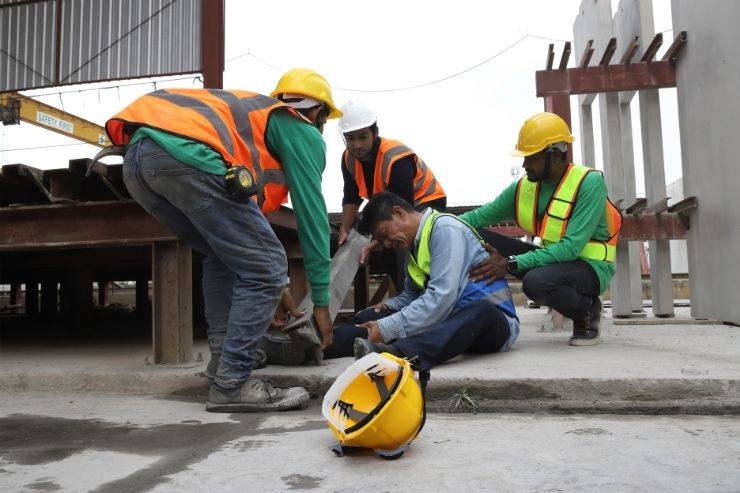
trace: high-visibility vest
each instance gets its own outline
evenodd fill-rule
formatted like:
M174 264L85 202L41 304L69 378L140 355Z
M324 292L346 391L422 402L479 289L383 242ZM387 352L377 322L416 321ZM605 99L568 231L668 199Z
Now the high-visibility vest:
M165 89L150 93L139 98L107 121L105 127L111 141L115 144L126 144L139 127L148 127L205 144L221 155L226 166L244 165L252 171L262 191L256 197L263 212L268 213L276 210L287 201L288 190L281 162L269 150L265 141L265 133L270 115L277 110L284 111L298 119L309 123L294 110L280 101L257 93L237 90L195 89Z
M433 227L437 219L444 216L453 218L468 226L482 244L486 243L475 229L456 216L433 211L426 219L422 227L421 235L416 256L414 256L410 250L407 254L407 271L409 276L419 290L424 291L429 280L431 264L431 256L429 244ZM486 287L489 294L483 299L488 299L512 317L518 318L516 312L508 282L501 277Z
M433 173L416 153L401 142L381 137L375 163L373 183L373 195L387 190L393 165L399 160L411 155L416 165L416 172L414 178L414 207L427 202L447 196L442 187L436 179ZM366 199L371 198L368 192L361 162L353 158L346 149L343 155L343 162L358 187L360 196Z
M565 234L568 222L575 206L577 194L584 179L588 173L599 171L583 166L570 164L548 203L545 214L540 221L537 217L537 210L540 187L539 182L532 182L526 176L520 179L517 187L515 203L515 216L517 224L523 229L542 238L544 246L558 242ZM618 236L622 223L621 213L607 197L606 206L607 229L609 237L605 239L591 238L578 255L582 258L611 262L615 261Z

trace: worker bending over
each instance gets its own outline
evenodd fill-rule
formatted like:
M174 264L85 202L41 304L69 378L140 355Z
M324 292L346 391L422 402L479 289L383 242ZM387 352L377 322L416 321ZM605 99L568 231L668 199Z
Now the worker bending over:
M519 334L519 324L508 284L503 278L489 284L485 281L472 281L469 276L469 269L489 257L480 237L475 230L454 216L437 212L430 207L419 213L406 201L392 193L383 192L374 196L363 210L358 226L359 232L371 236L385 248L403 252L408 258L405 288L399 295L355 315L354 324L335 328L333 345L325 350L325 358L353 356L359 358L370 352L386 352L409 358L418 356L421 364L427 369L465 352L488 353L508 350Z
M566 122L554 113L538 113L525 121L520 131L514 155L524 157L523 167L527 175L514 182L491 202L459 216L473 227L483 227L514 218L521 228L542 239L543 248L506 258L494 251L488 266L473 270L474 278L479 278L485 270L493 279L502 278L508 273L522 278L523 292L536 303L550 307L573 320L573 334L568 343L577 346L598 344L602 307L599 296L607 287L615 271L614 265L618 235L622 221L621 212L608 200L606 187L602 174L594 169L568 163L567 146L575 140Z
M376 113L360 101L349 101L342 108L342 116L339 121L339 127L346 145L341 164L344 186L343 206L338 245L343 245L353 225L363 199L370 199L373 195L385 191L393 192L420 211L430 207L442 212L446 207L446 194L431 170L415 152L400 142L379 136ZM394 284L395 289L400 291L403 284L405 264L404 256L390 250L382 253L383 268ZM363 251L363 264L369 252L378 246L374 241Z
M243 90L192 89L162 89L139 98L108 121L105 127L113 143L128 145L123 167L125 185L134 199L187 244L203 254L203 291L211 357L206 373L212 380L205 409L216 412L253 412L294 408L309 398L304 388L278 389L266 381L251 376L256 350L272 319L287 280L287 256L264 214L277 210L290 193L314 304L314 316L326 346L331 342L331 321L328 310L329 294L329 228L325 203L321 191L321 179L325 164L325 144L320 134L327 119L341 116L332 101L330 88L324 77L308 69L294 69L283 75L271 97Z

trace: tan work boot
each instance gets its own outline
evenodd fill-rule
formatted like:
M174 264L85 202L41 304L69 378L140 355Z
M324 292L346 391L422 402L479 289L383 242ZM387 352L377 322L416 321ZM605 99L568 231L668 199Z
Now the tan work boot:
M238 413L276 411L282 411L296 408L310 399L307 391L301 387L296 387L285 389L277 388L265 379L251 377L240 386L231 390L222 389L211 383L205 409L210 412Z

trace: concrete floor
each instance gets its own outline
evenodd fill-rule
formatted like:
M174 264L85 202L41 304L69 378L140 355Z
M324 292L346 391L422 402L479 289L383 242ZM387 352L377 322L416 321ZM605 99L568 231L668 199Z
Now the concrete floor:
M608 313L603 322L603 343L595 347L573 347L566 345L570 331L550 332L541 329L549 324L545 309L519 309L523 331L513 349L507 353L459 358L433 369L429 392L435 408L442 409L451 396L463 389L477 401L480 410L528 412L689 413L740 413L740 328L726 325L694 324L640 325L641 320L632 321L632 325L614 325ZM145 342L134 343L118 342L73 344L57 342L53 344L5 344L0 347L0 390L91 392L118 394L161 394L200 395L202 403L207 381L198 375L207 361L178 365L152 365L150 356L151 346ZM256 373L282 385L303 385L319 397L351 362L350 358L326 361L322 366L285 367L272 365ZM195 349L208 359L207 347L201 341ZM678 315L687 321L688 309L678 308Z
M2 392L0 396L0 491L87 491L110 492L147 491L214 491L227 492L312 490L321 491L404 491L669 492L740 492L740 418L712 416L562 416L522 414L431 415L422 434L403 457L391 463L371 455L337 458L326 448L334 442L316 406L298 411L269 415L224 415L204 413L201 403L170 398L77 394Z

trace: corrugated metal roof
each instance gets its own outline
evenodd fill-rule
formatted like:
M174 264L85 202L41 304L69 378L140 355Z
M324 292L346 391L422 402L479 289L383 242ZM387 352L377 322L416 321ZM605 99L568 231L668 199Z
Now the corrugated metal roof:
M198 72L201 68L200 43L201 0L42 0L18 4L16 0L0 0L0 91L6 91L116 79L123 79L159 75ZM58 80L56 78L56 50L58 40L60 54ZM58 23L61 27L59 41L55 30ZM59 23L56 16L59 10L62 14Z

